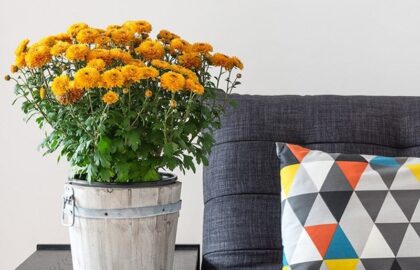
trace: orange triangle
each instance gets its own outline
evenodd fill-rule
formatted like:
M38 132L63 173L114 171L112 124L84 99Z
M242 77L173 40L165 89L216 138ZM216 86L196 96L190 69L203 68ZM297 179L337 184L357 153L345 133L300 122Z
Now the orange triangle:
M300 162L302 161L305 156L309 153L310 149L305 148L301 146L292 144L287 144L287 145L290 150L298 160Z
M364 162L346 161L336 161L337 165L338 165L345 176L347 180L354 190L357 185L359 181L361 176L368 164L368 163Z
M326 253L332 239L333 235L336 230L337 226L337 224L323 224L321 225L307 226L305 228L310 237L320 253L322 257L324 257Z

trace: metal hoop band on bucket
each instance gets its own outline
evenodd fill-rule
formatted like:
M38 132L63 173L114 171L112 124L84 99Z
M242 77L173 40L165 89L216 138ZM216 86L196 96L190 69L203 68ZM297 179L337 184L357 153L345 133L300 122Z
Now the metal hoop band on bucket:
M129 219L150 217L169 214L180 212L182 201L180 200L174 203L133 208L115 209L91 209L78 207L75 202L73 186L69 185L65 185L65 191L63 197L62 224L69 227L74 226L75 217L98 219Z

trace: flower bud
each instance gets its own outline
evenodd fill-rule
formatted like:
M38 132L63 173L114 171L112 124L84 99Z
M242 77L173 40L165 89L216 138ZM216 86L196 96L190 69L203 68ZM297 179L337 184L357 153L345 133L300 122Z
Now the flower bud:
M18 71L18 67L15 65L11 65L10 70L12 73L16 73Z
M148 98L152 97L153 96L153 92L152 91L148 89L148 90L145 91L145 97Z
M129 89L128 88L124 88L123 91L124 95L125 94L129 93Z
M45 99L45 96L46 92L44 87L41 87L39 90L39 95L41 99L41 100Z
M175 100L171 99L169 104L172 109L175 109L177 106L177 102Z
M240 74L239 72L236 76L237 78L241 78L242 76L241 72Z
M11 79L12 78L8 75L7 75L3 78L7 81L10 81Z

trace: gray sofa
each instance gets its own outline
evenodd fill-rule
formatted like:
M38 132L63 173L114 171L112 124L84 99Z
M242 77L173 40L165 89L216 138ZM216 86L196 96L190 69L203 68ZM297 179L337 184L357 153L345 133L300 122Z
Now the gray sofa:
M279 165L275 150L275 142L283 141L304 145L310 148L333 152L359 153L398 156L420 156L420 97L339 96L260 96L234 95L234 99L238 102L237 106L228 110L222 121L222 128L215 133L216 143L209 158L209 166L204 168L204 198L203 269L281 269L282 251L281 239L280 206Z

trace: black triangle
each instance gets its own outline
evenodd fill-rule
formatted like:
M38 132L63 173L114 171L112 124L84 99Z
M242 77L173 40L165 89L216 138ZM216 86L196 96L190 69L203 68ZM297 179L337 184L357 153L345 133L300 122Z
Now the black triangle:
M397 157L395 158L396 162L400 164L400 166L404 165L404 164L407 160L409 158L405 157Z
M420 223L411 223L412 226L420 238Z
M399 264L397 260L395 259L390 270L402 270L402 269Z
M321 192L338 191L351 191L353 190L344 174L337 164L338 163L334 163L327 175L323 184L321 188Z
M389 189L391 186L400 167L385 166L377 164L371 163L370 164L371 168L378 172L384 182Z
M385 199L388 192L389 191L356 191L356 193L362 204L372 219L374 221L375 221L377 217Z
M367 163L367 161L363 156L355 154L341 154L334 160L339 161L348 161L359 162L363 162Z
M335 160L342 154L339 153L327 153Z
M400 268L393 268L390 270L395 270L399 269L404 270L415 270L419 269L420 263L420 257L409 257L407 258L397 258L398 264Z
M339 222L348 203L353 192L351 191L337 191L335 192L320 192L321 196L331 212L337 221Z
M394 258L382 258L378 259L361 259L363 265L365 269L366 270L391 270L391 267L393 263L395 260Z
M280 162L280 167L281 169L287 166L300 163L298 159L295 156L287 145L286 143L280 152L279 156Z
M391 193L394 198L402 210L409 221L410 221L413 215L420 198L420 190L392 190Z
M296 196L290 197L287 200L300 222L302 222L301 223L303 227L309 214L311 210L315 200L317 196L317 193L310 193L308 194L304 194Z
M397 254L402 242L408 227L408 223L377 223L376 225L395 255Z
M283 200L281 203L281 213L284 213L284 210L287 200Z
M312 262L307 262L290 265L290 268L294 270L319 270L323 261L310 261Z

